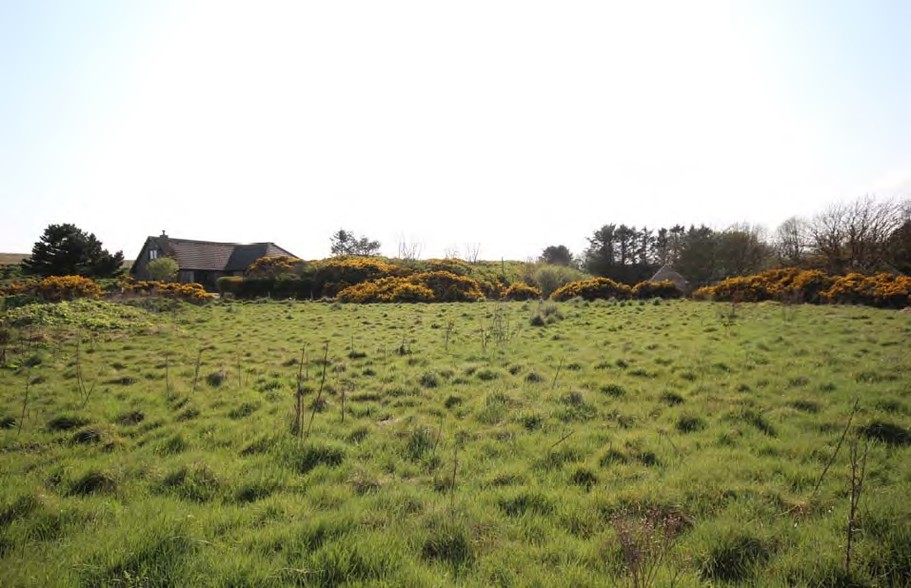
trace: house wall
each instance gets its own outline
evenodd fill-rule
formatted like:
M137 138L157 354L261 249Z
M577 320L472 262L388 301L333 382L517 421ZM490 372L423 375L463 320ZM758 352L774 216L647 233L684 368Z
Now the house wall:
M148 240L143 246L130 271L130 275L137 280L149 280L150 278L147 267L149 261L149 252L148 254L149 245Z
M199 283L208 291L216 292L217 278L229 275L227 272L211 270L180 270L178 276L178 281L182 283Z

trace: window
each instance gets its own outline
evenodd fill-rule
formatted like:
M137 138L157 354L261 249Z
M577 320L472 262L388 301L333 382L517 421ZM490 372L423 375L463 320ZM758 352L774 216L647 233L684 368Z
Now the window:
M157 259L158 255L158 250L156 249L150 249L149 252L149 260L152 260Z

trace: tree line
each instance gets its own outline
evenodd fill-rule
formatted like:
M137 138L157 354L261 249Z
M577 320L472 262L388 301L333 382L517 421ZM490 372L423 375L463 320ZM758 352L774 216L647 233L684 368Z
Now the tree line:
M911 274L911 200L879 200L866 196L849 203L834 204L810 218L793 217L785 221L770 235L761 227L747 224L735 225L723 230L716 230L704 225L677 225L655 229L618 224L607 224L594 231L588 239L588 247L577 258L563 244L544 248L538 262L580 267L593 275L607 277L622 283L633 284L648 279L663 265L670 264L693 284L708 284L728 277L752 274L776 267L794 267L820 269L834 275L856 272L888 271Z
M729 277L752 274L778 267L820 269L834 276L853 272L870 273L878 270L911 275L911 200L877 200L869 195L850 202L833 204L810 218L791 217L769 234L759 225L739 224L720 231L704 225L676 225L654 229L623 224L606 224L594 231L581 255L575 256L564 244L544 248L537 261L545 264L572 268L627 284L634 284L647 280L663 265L670 264L693 285L706 285ZM46 228L27 259L21 263L23 273L34 275L80 275L99 278L115 275L122 271L123 252L109 253L95 236L71 224L52 225ZM341 228L330 237L331 251L334 256L377 256L381 243ZM176 272L176 263L172 263L161 271L171 275ZM468 261L477 262L479 246L475 246ZM406 259L416 254L404 255L400 245L400 257Z

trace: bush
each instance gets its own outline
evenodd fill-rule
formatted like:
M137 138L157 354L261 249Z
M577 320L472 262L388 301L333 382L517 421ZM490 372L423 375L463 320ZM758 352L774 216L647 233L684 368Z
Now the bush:
M852 273L834 280L830 287L821 293L821 297L827 302L847 304L860 304L879 307L892 308L902 308L911 304L911 278L887 273L882 273L871 276L865 276L856 273Z
M89 298L96 299L101 297L102 291L100 287L94 280L81 276L51 276L43 279L34 286L34 295L46 301L55 302L80 298Z
M419 284L405 282L397 285L390 293L388 299L383 301L390 302L432 302L435 297L433 291L426 287Z
M314 286L313 278L309 276L294 277L287 276L279 278L245 278L237 284L233 281L223 283L236 298L249 299L267 297L284 299L288 298L303 299L310 299L316 297L317 293Z
M538 288L521 282L517 282L506 289L502 296L505 300L523 301L531 299L539 299L542 295L542 291Z
M38 284L38 280L32 279L26 279L22 280L18 280L10 281L0 285L0 296L8 296L28 294L34 292L34 288Z
M147 266L147 270L152 280L159 281L171 281L177 276L179 269L179 265L177 261L169 257L160 257L148 262Z
M374 281L366 282L348 287L338 293L337 299L342 302L365 303L392 302L432 302L435 294L428 288L411 282L404 278L389 277Z
M333 297L346 288L350 286L387 277L401 277L411 272L407 269L393 265L379 259L360 257L352 257L350 258L335 258L318 262L314 266L312 276L316 295L324 297Z
M710 300L730 302L756 302L770 300L779 300L785 302L796 302L817 303L824 302L823 295L833 282L833 278L818 270L801 270L797 268L781 268L767 271L753 275L728 278L712 286L703 287L693 292L692 297L697 300Z
M239 276L221 276L216 281L216 289L221 295L230 294L235 297L239 297L238 295L244 283L244 278Z
M296 257L284 255L278 256L268 256L257 259L246 271L247 277L264 278L270 278L274 279L284 276L293 276L302 274L306 265L304 261Z
M650 299L654 298L669 299L678 298L682 297L683 293L672 281L668 280L658 282L646 281L636 284L631 291L632 296L637 299Z
M572 282L586 279L586 274L576 269L565 266L547 264L543 264L536 267L532 275L534 282L542 292L544 296L549 296L557 289L567 284Z
M208 292L199 283L183 283L152 281L142 281L124 280L122 288L123 292L151 296L158 296L198 304L208 302L214 299L215 295Z
M833 281L832 277L821 271L817 270L806 270L799 273L792 278L787 294L791 296L792 301L799 302L817 304L823 302L821 294L830 287Z
M436 300L443 302L472 302L481 299L484 295L479 284L476 280L444 271L431 271L413 275L408 279L413 283L421 285L431 290Z
M588 301L613 298L620 299L628 299L631 294L631 288L627 285L616 282L608 278L598 277L586 280L582 280L569 283L559 288L551 294L552 300L563 301L578 297Z
M448 259L430 259L425 262L426 271L443 271L458 275L467 276L471 273L471 267L467 262L457 259L450 258Z
M370 303L381 302L430 302L434 301L449 302L474 301L483 297L480 287L475 280L447 272L421 272L407 277L387 277L350 286L338 292L338 300L342 302Z
M530 322L531 326L545 326L559 321L564 318L557 304L552 301L543 301L538 303L537 307L533 312L530 318Z

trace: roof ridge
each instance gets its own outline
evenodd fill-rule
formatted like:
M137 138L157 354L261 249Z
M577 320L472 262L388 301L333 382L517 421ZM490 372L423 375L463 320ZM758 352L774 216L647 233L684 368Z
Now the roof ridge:
M246 246L253 245L266 245L270 244L278 246L273 242L269 241L265 242L252 242L248 243L230 242L224 242L205 240L191 239L179 238L168 236L163 236L160 235L156 236L149 236L148 239L163 240L192 243L199 243L217 245Z

